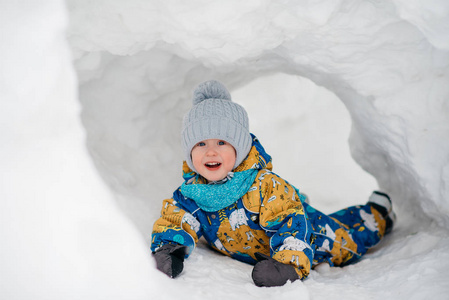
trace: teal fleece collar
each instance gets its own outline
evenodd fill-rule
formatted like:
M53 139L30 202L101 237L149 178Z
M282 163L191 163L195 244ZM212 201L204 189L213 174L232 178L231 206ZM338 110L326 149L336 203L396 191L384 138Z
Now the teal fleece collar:
M187 184L184 182L181 186L181 191L184 196L194 200L199 207L201 209L208 212L214 212L224 208L234 203L244 195L245 195L255 180L259 170L255 169L252 169L240 172L235 172L232 177L223 183L217 184Z

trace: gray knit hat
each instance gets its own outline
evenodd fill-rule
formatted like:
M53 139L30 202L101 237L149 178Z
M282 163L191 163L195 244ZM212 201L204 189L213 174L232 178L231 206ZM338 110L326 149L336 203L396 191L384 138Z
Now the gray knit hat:
M184 116L181 134L182 144L186 161L189 167L196 172L191 159L191 149L199 142L208 139L219 139L229 143L236 149L236 162L234 168L238 166L245 158L251 149L252 139L249 130L249 123L247 114L244 108L238 104L232 102L230 94L224 85L219 82L214 80L210 80L202 83L195 89L193 97L193 108Z

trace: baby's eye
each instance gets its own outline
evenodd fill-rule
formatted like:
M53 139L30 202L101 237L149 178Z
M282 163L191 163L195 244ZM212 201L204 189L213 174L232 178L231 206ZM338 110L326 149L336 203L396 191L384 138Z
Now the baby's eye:
M220 141L219 140L218 145L226 145L226 142L224 141Z
M200 142L195 146L205 146L205 143L204 142Z

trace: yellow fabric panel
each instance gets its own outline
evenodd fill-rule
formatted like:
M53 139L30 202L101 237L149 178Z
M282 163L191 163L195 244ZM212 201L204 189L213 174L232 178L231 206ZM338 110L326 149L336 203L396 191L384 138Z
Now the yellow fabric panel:
M154 233L160 233L164 232L169 229L176 230L183 230L192 236L196 244L198 242L198 238L196 233L189 224L185 222L183 224L182 220L186 212L173 204L174 199L170 198L171 199L164 199L161 212L161 217L154 223L153 230Z
M386 221L382 216L375 208L371 207L371 211L374 216L375 220L377 224L379 238L380 236L381 238L385 235L386 227Z
M283 179L273 174L267 174L262 181L262 186L263 204L260 210L260 225L265 228L269 228L274 223L279 223L289 215L292 214L299 214L304 215L304 210L298 196L291 185L287 184Z
M259 214L260 210L261 203L260 192L260 181L257 179L263 171L260 171L258 174L254 183L249 189L247 193L242 197L242 200L243 204L248 211Z
M353 253L357 253L357 245L352 239L349 235L347 231L342 228L338 228L335 232L336 237L333 244L333 247L330 252L332 255L331 261L332 261L334 265L340 265L344 263L353 257Z
M291 250L286 250L275 253L273 256L274 259L280 262L285 264L289 264L295 267L295 271L297 272L301 279L305 278L310 274L311 265L309 260L306 255L302 252L295 251Z
M220 226L217 232L217 236L220 241L227 250L232 253L236 253L247 254L255 259L254 252L260 252L270 256L269 239L266 235L263 230L255 230L251 229L248 225L241 225L233 231L227 217ZM221 253L227 254L227 251L222 251L218 249Z
M254 165L259 165L261 169L265 169L272 170L272 164L270 160L270 162L266 162L260 155L255 146L253 146L250 151L246 159L238 166L234 169L234 172L238 172L248 170L254 168Z

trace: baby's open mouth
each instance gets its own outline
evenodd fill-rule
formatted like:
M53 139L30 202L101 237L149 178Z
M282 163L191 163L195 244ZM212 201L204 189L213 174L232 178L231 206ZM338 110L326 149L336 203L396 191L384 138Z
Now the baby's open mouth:
M221 165L221 163L216 162L212 162L210 163L206 163L205 166L209 169L215 169L220 167Z

